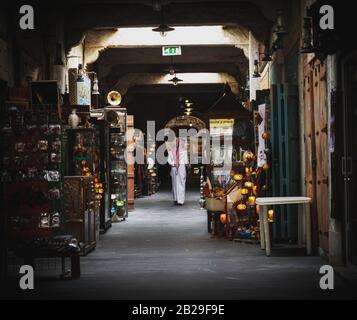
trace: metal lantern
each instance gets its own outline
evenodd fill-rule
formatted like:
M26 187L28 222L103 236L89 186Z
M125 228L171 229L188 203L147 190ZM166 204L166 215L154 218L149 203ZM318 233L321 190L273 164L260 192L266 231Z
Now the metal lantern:
M242 188L241 191L242 196L243 195L247 195L249 192L249 190L245 188Z
M233 177L234 180L237 181L242 181L243 177L243 175L239 174L235 174Z
M244 186L247 188L252 188L254 184L252 182L248 181L246 182L245 182Z
M256 197L254 196L249 196L248 200L250 205L252 206L256 205L255 204Z
M283 13L282 11L278 11L277 14L277 25L275 30L274 31L275 34L279 36L283 36L288 34L288 32L287 32L283 22Z
M305 17L304 20L303 27L302 42L302 46L300 50L301 53L310 53L314 52L313 46L312 43L312 19L309 17Z
M257 78L261 77L260 73L259 72L259 64L258 60L254 60L254 67L253 78Z
M243 211L247 209L247 207L245 203L241 203L237 205L237 209L240 211Z

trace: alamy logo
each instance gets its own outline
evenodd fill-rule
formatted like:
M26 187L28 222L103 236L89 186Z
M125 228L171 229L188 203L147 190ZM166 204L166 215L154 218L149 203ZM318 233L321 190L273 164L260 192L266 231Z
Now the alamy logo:
M34 10L32 6L30 5L22 5L19 10L19 13L22 14L22 15L19 21L19 25L22 30L33 30L34 28Z
M23 290L33 290L34 288L34 270L32 266L28 265L24 265L20 267L19 273L23 275L20 279L19 284L20 288Z
M320 28L323 30L330 30L334 29L334 10L332 6L328 5L322 5L320 9L320 14L323 15L320 19L319 24Z
M319 284L321 289L324 290L333 290L334 288L334 271L332 266L328 265L324 265L320 267L319 273L324 275L320 278L320 282Z

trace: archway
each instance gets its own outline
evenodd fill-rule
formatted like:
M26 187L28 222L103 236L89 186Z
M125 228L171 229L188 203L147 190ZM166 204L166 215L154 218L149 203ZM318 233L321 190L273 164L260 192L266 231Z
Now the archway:
M191 132L195 135L189 135L187 139L187 143L186 147L188 151L188 158L190 159L190 163L189 167L187 171L187 185L190 187L198 188L200 179L202 158L202 139L199 139L196 133L198 133L202 130L206 129L206 125L204 121L197 117L185 115L181 115L174 118L167 122L165 128L171 129L177 133L180 129L183 130L187 130L194 129L195 131Z

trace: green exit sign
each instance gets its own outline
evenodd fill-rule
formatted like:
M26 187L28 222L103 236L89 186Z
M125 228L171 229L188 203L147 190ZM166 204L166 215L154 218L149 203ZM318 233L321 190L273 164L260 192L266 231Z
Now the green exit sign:
M181 46L163 46L162 48L162 52L163 56L172 56L181 55Z

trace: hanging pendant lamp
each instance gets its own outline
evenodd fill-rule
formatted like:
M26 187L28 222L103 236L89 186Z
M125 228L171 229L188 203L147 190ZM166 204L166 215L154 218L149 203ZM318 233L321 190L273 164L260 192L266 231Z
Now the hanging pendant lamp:
M152 29L152 31L157 32L159 32L162 37L166 37L167 33L175 30L174 28L170 27L164 23L163 9L161 9L161 24L157 27Z

